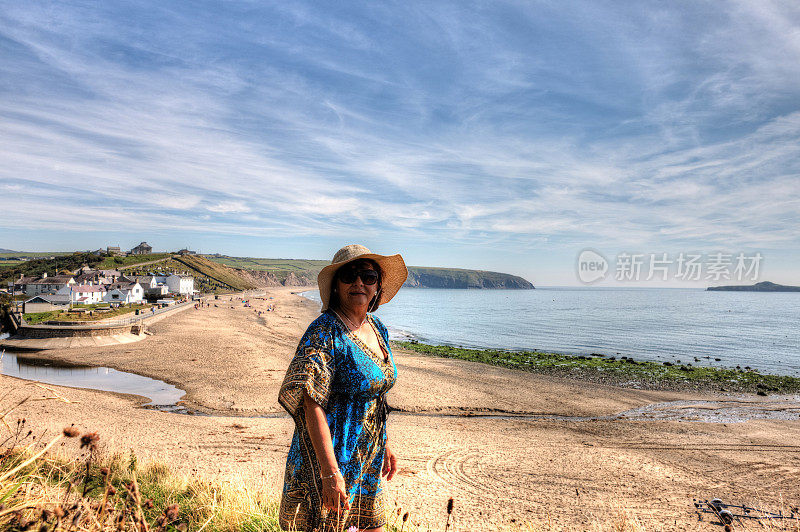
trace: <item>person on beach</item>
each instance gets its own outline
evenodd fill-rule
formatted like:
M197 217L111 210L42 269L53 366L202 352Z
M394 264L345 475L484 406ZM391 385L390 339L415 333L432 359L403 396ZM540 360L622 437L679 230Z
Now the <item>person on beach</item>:
M384 532L385 516L381 477L391 479L397 470L397 462L387 443L386 422L388 410L384 396L396 381L396 369L389 345L388 332L382 322L371 313L392 299L407 278L408 272L401 255L386 256L375 254L362 245L349 245L340 249L317 277L323 312L310 325L301 339L288 369L279 393L279 402L294 418L295 430L288 456L279 515L280 526L285 530L316 531L342 531L354 526L361 532Z

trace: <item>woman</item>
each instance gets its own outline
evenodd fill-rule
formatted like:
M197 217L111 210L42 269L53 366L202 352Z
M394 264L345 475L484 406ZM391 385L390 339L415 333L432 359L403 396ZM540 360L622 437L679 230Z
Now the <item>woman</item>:
M396 459L387 444L385 395L397 378L386 327L369 313L391 300L407 278L408 273L401 255L385 256L374 254L364 246L348 245L339 250L317 277L323 312L308 328L302 338L281 387L279 402L294 418L296 427L288 457L280 513L280 525L285 530L345 530L353 526L363 532L382 532L385 522L381 476L391 479L397 470Z

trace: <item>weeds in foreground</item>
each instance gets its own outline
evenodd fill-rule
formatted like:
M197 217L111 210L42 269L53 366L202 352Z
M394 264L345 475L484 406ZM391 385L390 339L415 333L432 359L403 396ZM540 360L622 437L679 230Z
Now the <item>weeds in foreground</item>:
M0 503L0 530L38 530L42 532L59 530L160 532L196 530L231 531L277 531L277 505L264 493L242 484L227 483L222 485L175 475L166 465L154 463L140 466L135 454L109 455L101 451L101 436L95 432L83 431L72 425L64 428L61 434L46 438L28 427L27 420L20 418L14 423L7 422L11 412L26 402L29 398L0 413L0 420L5 429L0 439ZM48 399L65 400L56 394Z

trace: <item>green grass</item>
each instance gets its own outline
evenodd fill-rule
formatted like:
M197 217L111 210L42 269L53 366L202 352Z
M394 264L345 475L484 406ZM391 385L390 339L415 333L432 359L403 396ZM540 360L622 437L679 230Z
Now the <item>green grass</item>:
M205 255L206 259L234 268L246 269L260 271L293 271L297 273L306 272L314 272L315 275L330 262L322 260L298 259L276 259L244 257L232 257L221 255Z
M698 366L690 364L662 363L647 361L636 361L629 358L618 359L614 357L569 355L542 352L468 349L448 346L439 346L413 342L395 342L399 347L425 355L466 360L531 372L581 378L592 381L621 385L635 384L643 387L662 388L700 388L731 391L793 393L800 391L800 378L765 374L752 370Z
M101 269L112 269L139 264L144 262L148 262L165 259L171 256L171 253L151 253L153 254L142 255L118 256L106 257L94 268Z
M70 322L74 321L91 322L121 316L132 313L138 309L142 310L151 308L151 304L139 304L129 307L120 307L112 309L106 312L96 312L92 315L81 313L69 313L62 310L37 313L29 313L24 315L26 322L31 325L40 324L49 321L63 321ZM75 306L75 308L93 310L99 308L108 308L108 303L92 305L83 305Z
M10 259L11 260L0 260L0 268L3 268L15 266L22 264L23 264L27 261Z

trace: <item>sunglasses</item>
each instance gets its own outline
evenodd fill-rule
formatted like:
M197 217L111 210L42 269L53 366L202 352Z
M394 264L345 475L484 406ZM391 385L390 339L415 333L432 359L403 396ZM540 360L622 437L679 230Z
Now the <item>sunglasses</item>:
M377 283L379 279L379 273L375 270L349 268L339 272L338 277L340 281L346 284L351 284L355 282L357 277L359 277L364 285L373 285Z

